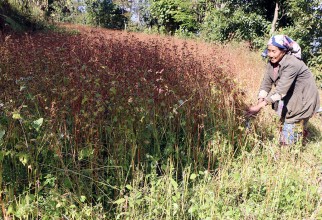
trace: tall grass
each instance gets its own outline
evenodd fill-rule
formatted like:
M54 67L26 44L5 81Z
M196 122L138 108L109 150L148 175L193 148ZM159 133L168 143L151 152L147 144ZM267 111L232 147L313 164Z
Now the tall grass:
M10 216L20 219L50 218L87 219L119 218L138 219L150 219L163 218L167 219L264 218L286 218L315 216L318 212L319 200L318 172L309 166L311 180L306 178L307 171L303 173L302 161L309 157L318 164L318 157L299 150L280 152L273 137L275 130L261 121L261 126L254 123L251 131L245 129L243 111L249 99L245 96L258 84L253 82L247 89L243 89L248 74L252 72L253 80L260 80L260 72L264 63L248 61L258 59L242 56L242 46L236 48L154 36L72 26L77 30L70 34L66 32L40 32L32 34L6 36L1 43L0 74L1 125L0 129L1 161L1 205L4 218ZM320 151L312 147L317 156Z

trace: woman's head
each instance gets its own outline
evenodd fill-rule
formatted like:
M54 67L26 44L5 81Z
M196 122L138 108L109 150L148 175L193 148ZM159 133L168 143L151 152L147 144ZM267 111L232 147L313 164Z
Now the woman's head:
M292 54L298 58L301 59L301 49L299 45L293 40L289 37L285 35L276 35L272 37L268 41L267 45L267 49L261 54L265 57L269 56L271 63L276 63L280 61L286 53L288 53Z
M273 45L268 45L267 48L267 55L271 63L275 63L274 64L279 62L284 56L287 52L287 50L283 49Z

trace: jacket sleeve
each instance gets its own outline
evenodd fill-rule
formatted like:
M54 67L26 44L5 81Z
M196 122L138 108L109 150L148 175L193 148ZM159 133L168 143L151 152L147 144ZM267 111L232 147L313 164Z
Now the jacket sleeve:
M283 68L279 71L281 71L280 79L276 87L275 92L272 96L266 98L266 99L268 103L272 103L276 101L281 100L287 93L290 89L294 82L298 74L298 66L291 63L288 63L287 65L280 67Z
M261 85L259 91L258 98L266 98L269 92L271 91L272 87L273 81L270 76L269 73L269 68L267 65L267 69L262 80Z

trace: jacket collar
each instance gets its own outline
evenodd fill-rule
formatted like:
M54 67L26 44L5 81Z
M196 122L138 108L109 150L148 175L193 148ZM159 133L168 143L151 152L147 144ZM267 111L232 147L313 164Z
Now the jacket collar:
M278 65L281 66L283 65L287 58L287 56L288 56L290 55L286 53L283 57L279 62Z
M281 60L279 61L278 65L281 66L286 62L287 56L289 56L289 54L285 54ZM274 64L273 64L269 62L272 68L274 67Z

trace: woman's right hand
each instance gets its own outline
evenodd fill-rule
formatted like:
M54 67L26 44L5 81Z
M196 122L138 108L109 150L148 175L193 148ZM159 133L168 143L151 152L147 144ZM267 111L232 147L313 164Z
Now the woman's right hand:
M266 99L262 98L259 98L257 104L258 104L264 101Z
M261 101L259 100L258 104L254 106L249 107L247 112L247 116L253 116L257 114L261 109L263 107L267 105L267 103L265 99L262 100L264 101Z

